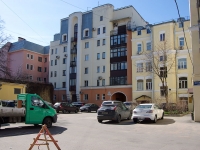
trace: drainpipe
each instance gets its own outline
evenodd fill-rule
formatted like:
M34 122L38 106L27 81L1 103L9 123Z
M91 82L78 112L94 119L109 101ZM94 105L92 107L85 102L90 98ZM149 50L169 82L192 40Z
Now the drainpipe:
M152 57L153 58L152 60L152 64L153 66L154 59L154 55L153 54L154 50L153 47L154 49L153 35L153 25L151 28L151 36L150 37L151 43ZM152 68L152 103L154 99L154 71Z
M178 91L177 85L178 87L177 80L177 50L176 50L175 57L176 55L175 60L175 72L176 86L176 103L177 101L178 96L178 92L177 89ZM174 24L174 49L177 49L175 47L176 45L175 44L176 40L176 36L175 32L176 22Z

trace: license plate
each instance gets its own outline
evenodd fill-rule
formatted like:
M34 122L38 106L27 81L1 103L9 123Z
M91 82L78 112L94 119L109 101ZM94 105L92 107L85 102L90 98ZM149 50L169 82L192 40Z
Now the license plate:
M108 112L102 112L102 114L108 114Z

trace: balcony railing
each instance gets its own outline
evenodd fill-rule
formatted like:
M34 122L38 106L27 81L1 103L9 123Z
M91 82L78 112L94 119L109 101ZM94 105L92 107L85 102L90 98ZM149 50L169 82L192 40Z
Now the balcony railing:
M70 63L70 67L72 67L76 66L76 61L71 61Z
M73 48L72 50L71 48L71 54L77 54L77 49Z
M72 37L71 40L71 42L77 42L77 37Z
M118 30L111 30L110 33L111 37L113 35L117 35L118 34Z
M76 91L76 86L74 86L70 85L69 91Z

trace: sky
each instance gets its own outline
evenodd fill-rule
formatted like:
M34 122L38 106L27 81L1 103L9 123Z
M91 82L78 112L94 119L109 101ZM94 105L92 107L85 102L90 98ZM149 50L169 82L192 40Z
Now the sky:
M109 3L113 5L115 9L131 5L136 9L145 20L151 24L178 18L178 14L174 0L120 0L84 0L23 0L0 0L0 19L4 21L4 33L12 36L11 42L17 42L18 37L22 37L31 42L44 46L50 45L50 41L53 41L53 35L60 32L60 20L69 16L71 13L80 11L84 12L100 5ZM181 17L189 16L189 0L177 0L180 12Z

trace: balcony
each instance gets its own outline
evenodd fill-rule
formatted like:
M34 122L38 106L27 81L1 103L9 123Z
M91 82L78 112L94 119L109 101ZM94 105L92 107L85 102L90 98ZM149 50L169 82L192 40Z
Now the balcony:
M76 79L76 73L70 73L70 79Z
M76 86L74 86L70 85L69 91L76 91Z
M70 63L70 67L75 67L76 65L76 61L71 61Z
M77 49L73 48L72 50L71 48L71 54L77 54Z
M118 33L118 30L111 30L110 32L110 36L115 35L119 34Z
M71 40L71 42L77 42L77 37L72 37Z

